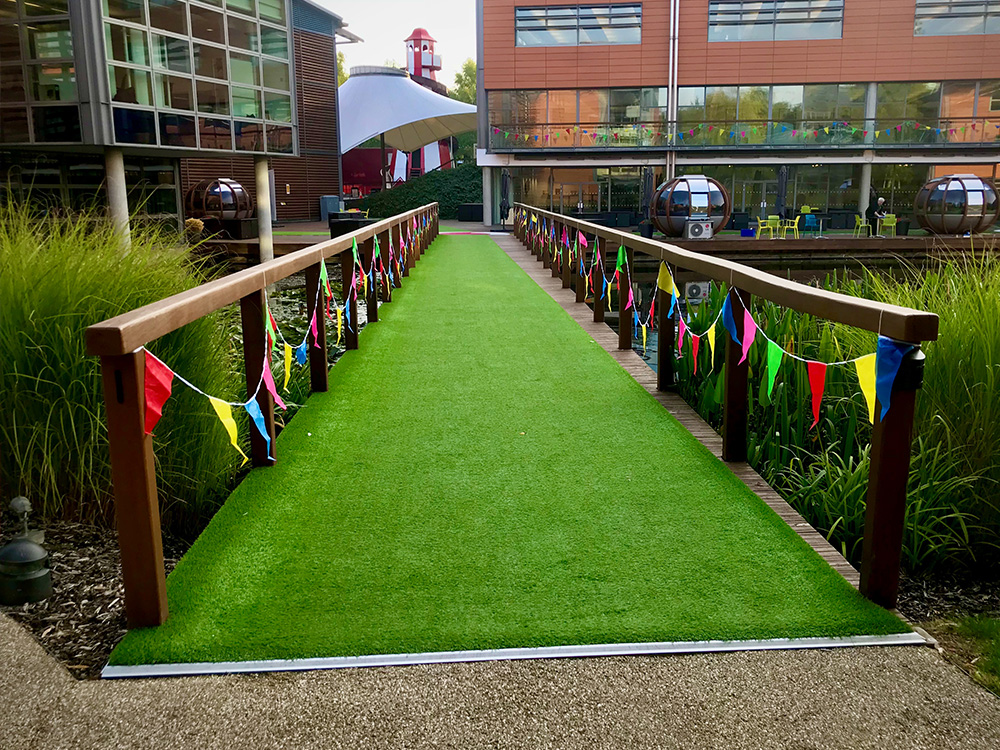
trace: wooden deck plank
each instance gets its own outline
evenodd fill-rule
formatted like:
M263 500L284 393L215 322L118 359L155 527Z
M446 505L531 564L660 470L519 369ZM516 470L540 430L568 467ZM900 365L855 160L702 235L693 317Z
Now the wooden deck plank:
M571 289L564 289L559 278L552 277L548 269L511 235L493 235L496 243L600 345L679 422L714 455L721 460L722 438L677 393L657 391L655 374L634 350L618 350L618 336L606 324L593 322L591 309L586 304L576 303L575 294ZM732 462L726 464L740 480L783 520L829 564L855 588L859 586L859 573L837 550L796 511L748 464Z

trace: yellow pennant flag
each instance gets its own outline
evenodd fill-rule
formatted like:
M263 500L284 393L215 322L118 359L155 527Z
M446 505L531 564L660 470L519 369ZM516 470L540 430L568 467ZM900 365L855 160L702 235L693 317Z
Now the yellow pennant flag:
M293 350L289 344L285 343L284 346L284 379L283 390L287 392L291 371L291 365Z
M342 334L342 311L340 307L336 307L337 338L336 345L340 345L341 338Z
M878 138L880 135L881 131L877 130L875 132L875 138Z
M710 373L714 367L715 353L715 348L716 344L715 339L715 324L713 323L706 332L710 349L711 360L710 363Z
M367 299L368 287L368 277L366 274L362 273L363 283L364 295Z
M645 325L640 326L642 330L643 350L644 355L646 351L647 333L647 329Z
M657 280L657 286L658 288L667 292L671 292L673 288L673 281L666 263L661 261L661 265L659 269Z
M245 464L248 460L247 456L239 446L237 428L236 424L232 416L231 407L228 403L210 396L209 400L230 438L231 443L241 455L244 460L241 465Z
M608 284L606 288L606 296L608 308L608 313L613 311L611 302L610 289L610 284Z
M876 354L873 353L859 358L854 361L857 372L860 385L868 407L869 417L870 422L874 424L875 409L876 401Z
M824 127L824 130L825 134L829 134L829 127Z

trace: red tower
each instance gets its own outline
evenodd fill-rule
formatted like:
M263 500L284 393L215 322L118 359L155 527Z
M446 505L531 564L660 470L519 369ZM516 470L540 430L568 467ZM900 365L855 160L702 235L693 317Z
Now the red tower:
M441 70L441 56L434 53L435 41L424 28L416 28L406 40L407 46L407 70L411 76L423 77L436 81L436 71Z

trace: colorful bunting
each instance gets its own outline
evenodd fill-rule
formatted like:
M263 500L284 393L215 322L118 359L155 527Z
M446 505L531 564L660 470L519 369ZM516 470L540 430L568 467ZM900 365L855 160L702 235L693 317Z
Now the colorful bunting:
M293 348L288 344L284 342L284 377L283 390L287 392L291 373L291 366L293 355Z
M769 399L771 397L777 373L780 367L784 354L784 350L776 343L768 339L767 342L767 369L768 383L767 394Z
M232 445L240 454L243 458L241 466L247 463L249 459L239 445L238 438L237 426L233 418L230 404L217 398L209 396L209 401L221 422L229 437Z
M715 350L716 345L715 334L716 326L714 322L708 329L705 335L707 336L709 344L711 361L710 362L710 372L714 370Z
M270 366L269 357L266 356L262 375L265 386L277 405L283 410L287 410L287 406L283 402L278 393Z
M729 295L727 295L723 304L722 316L723 320L723 324L732 339L737 345L741 345L733 314L731 300Z
M878 400L882 407L880 420L884 420L889 410L892 390L895 379L905 355L915 348L912 344L899 342L884 336L879 336L877 347L876 372L876 392Z
M859 382L867 405L870 424L874 424L876 401L876 353L872 353L853 360L857 373Z
M275 460L271 452L271 443L270 436L266 428L264 418L260 408L255 399L250 399L244 406L259 434L264 438L266 446L266 452L270 460Z
M741 364L746 361L750 348L754 341L757 331L757 327L749 310L744 308L744 339L742 343L742 356L739 362Z

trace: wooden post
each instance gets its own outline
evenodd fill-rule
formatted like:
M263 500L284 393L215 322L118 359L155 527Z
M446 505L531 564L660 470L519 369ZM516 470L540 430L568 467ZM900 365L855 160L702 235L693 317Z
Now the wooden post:
M876 423L873 428L860 583L860 592L879 605L891 609L897 605L907 486L909 475L914 409L917 390L921 387L925 354L917 347L904 357L893 386L890 409L883 421L880 417L882 407L876 404Z
M323 300L324 290L320 290L320 267L318 263L306 268L305 274L306 278L307 319L311 322L314 312L317 316L317 336L309 342L308 351L310 370L311 392L326 392L328 388L328 366L325 315L325 306Z
M657 345L657 390L662 391L672 390L675 385L674 379L675 365L675 327L674 320L670 313L670 302L672 294L666 290L657 288L656 295L657 318L656 323L658 332Z
M633 262L633 250L629 247L626 252L628 262L620 271L620 289L618 294L619 330L619 342L618 349L627 350L632 348L632 339L633 327L632 323L633 313L633 308L625 309L628 303L631 280L629 270Z
M131 628L157 626L166 621L168 610L152 437L145 434L144 393L145 356L142 349L123 355L101 357L101 363L117 530L120 549L127 626Z
M594 297L593 318L594 322L604 322L605 318L605 307L607 303L607 297L602 298L602 289L608 297L611 290L609 285L607 290L603 290L604 266L604 260L602 256L599 261L592 266L591 276L592 288L594 291ZM595 237L593 253L594 252L596 258L598 250L598 245Z
M741 346L735 342L727 334L725 351L726 363L723 414L723 460L730 462L744 462L747 457L748 374L749 370L749 360L739 364L742 354ZM744 334L744 301L748 306L752 298L746 291L730 289L729 298L737 333L742 343Z
M382 277L382 286L380 293L383 301L387 303L392 301L392 287L389 270L391 266L391 260L389 254L389 229L378 235L378 242L380 250L380 255L381 265L384 270ZM395 269L391 274L395 275Z
M256 400L264 419L265 429L270 439L270 454L268 454L268 444L255 427L251 426L250 430L251 462L256 467L273 465L276 456L275 441L276 433L275 428L273 399L266 387L259 387L266 356L270 356L267 350L267 336L265 326L265 293L263 288L244 296L240 302L244 352L244 363L248 397L253 397L256 391Z
M369 323L378 322L378 282L377 273L373 273L369 278L365 300L367 312L367 320ZM375 268L375 263L374 240L370 238L363 241L359 247L360 255L362 261L363 273Z
M349 325L347 320L344 321L343 339L346 350L358 349L358 335L359 327L357 313L357 303L356 298L350 291L350 284L354 267L353 256L348 250L340 254L341 262L342 284L345 306L349 312Z

